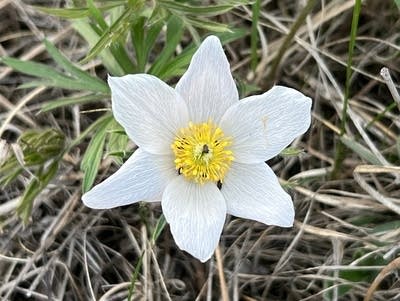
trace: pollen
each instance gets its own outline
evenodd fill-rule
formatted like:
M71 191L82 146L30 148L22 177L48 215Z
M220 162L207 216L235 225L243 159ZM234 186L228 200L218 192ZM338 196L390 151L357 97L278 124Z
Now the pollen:
M232 143L231 138L225 137L223 131L211 121L207 121L209 122L194 124L191 121L187 127L182 129L177 133L176 138L171 146L175 155L175 164L177 171L188 179L201 184L209 181L216 182L220 181L222 182L234 159L233 154L229 147Z

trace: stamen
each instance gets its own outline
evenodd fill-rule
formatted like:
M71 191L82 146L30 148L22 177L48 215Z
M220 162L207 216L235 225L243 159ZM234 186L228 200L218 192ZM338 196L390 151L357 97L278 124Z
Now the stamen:
M175 156L174 162L179 173L189 179L202 184L208 181L218 182L222 183L223 178L230 167L231 163L234 159L232 151L228 149L232 142L229 137L224 137L224 132L210 121L205 123L194 124L190 122L187 128L180 129L175 140L171 146L174 152Z

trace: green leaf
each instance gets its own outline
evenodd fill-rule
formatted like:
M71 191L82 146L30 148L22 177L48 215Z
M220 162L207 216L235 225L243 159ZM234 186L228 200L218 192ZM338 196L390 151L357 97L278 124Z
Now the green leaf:
M120 126L114 119L110 126L110 129L108 137L107 150L107 156L112 155L113 155L118 164L122 165L123 163L123 158L127 156L127 147L129 142L129 138L128 137L123 130L122 126Z
M30 182L25 190L23 195L17 208L17 212L19 216L23 219L24 223L27 223L29 218L31 214L32 209L34 200L39 194L48 184L55 176L58 169L58 161L55 160L47 169L40 169L35 176Z
M116 21L106 30L103 33L96 43L91 49L88 54L83 60L82 63L86 63L92 59L105 49L110 47L113 43L122 37L129 29L130 18L132 14L131 9L126 9Z
M279 155L285 157L292 157L297 156L303 153L304 153L304 151L303 149L299 149L294 147L288 147L284 149Z
M37 6L32 6L33 8L38 10L46 14L68 19L78 19L87 17L91 14L88 7L66 8L56 8ZM113 3L106 4L101 6L97 7L100 11L106 11L110 9L118 6L125 5L125 1L113 1Z
M33 8L34 8L46 14L47 14L68 19L72 19L81 18L87 17L89 14L89 12L87 8L54 8L37 6L33 6Z
M382 255L378 254L367 257L360 261L357 265L354 269L347 269L339 271L339 278L356 283L359 282L370 282L374 280L377 275L379 271L374 268L368 269L356 269L357 266L363 266L363 267L384 265L388 264L388 261L384 259ZM345 284L347 285L340 285L338 291L339 298L340 297L347 293L354 286ZM332 300L332 289L324 294L324 299L328 300ZM325 286L328 287L332 286L332 281L326 281ZM358 257L363 256L362 251L358 254L354 254Z
M29 61L25 61L9 57L3 57L0 61L1 62L18 71L22 73L34 76L51 80L55 82L70 80L70 79L52 68L44 64Z
M184 25L180 18L175 16L171 16L167 24L167 35L165 44L163 50L153 64L149 71L149 73L153 74L157 76L160 72L163 66L165 66L168 61L174 53L178 44L181 40L184 30Z
M160 32L164 23L163 21L156 22L152 24L146 24L146 17L139 17L133 25L131 31L132 42L134 47L136 56L137 64L137 73L145 72L145 67L151 51Z
M86 0L87 4L88 4L89 14L92 18L93 17L102 30L106 30L108 27L108 26L103 17L102 14L98 8L94 5L93 0Z
M378 233L387 232L393 230L399 229L400 227L400 221L398 220L396 221L394 221L383 223L379 225L372 229L372 233Z
M132 297L135 291L135 284L137 279L139 275L139 273L143 263L144 251L143 251L139 257L136 264L134 271L131 278L130 284L128 289L128 293L127 300L130 301L132 300Z
M92 186L95 180L101 160L103 153L105 140L107 132L108 127L112 119L105 119L102 123L98 124L99 128L92 138L90 142L82 159L81 165L81 169L84 173L82 184L83 193L87 192Z
M106 91L103 83L100 89L99 83L93 85L93 82L88 84L79 79L75 79L68 77L48 66L43 64L29 61L24 61L17 59L9 57L4 57L0 61L12 68L22 73L41 78L40 80L34 81L20 85L19 88L28 88L40 86L52 87L56 87L73 90L92 90L95 92L101 92Z
M257 50L259 41L258 30L258 24L260 12L261 0L255 0L255 3L253 3L252 13L252 17L251 38L251 68L254 72L256 68L257 67L258 59Z
M354 140L346 136L341 136L340 139L341 142L356 153L362 158L368 162L375 165L381 165L380 161L378 159L372 152L362 145Z
M193 55L197 48L195 44L192 43L186 47L179 55L174 58L170 59L168 63L158 72L158 75L161 79L166 80L170 79L171 77L178 76L182 75L186 70L189 63ZM229 32L219 33L215 34L220 38L222 44L224 45L227 43L234 41L243 37L247 34L247 30L238 28L240 29L235 29Z
M210 17L225 13L233 9L236 5L225 5L203 6L193 6L181 3L176 1L161 0L163 1L159 1L159 4L164 7L171 10L175 10L179 14L186 14L206 16Z
M80 96L72 97L60 98L47 103L43 104L41 108L40 113L45 112L47 112L61 107L81 104L85 104L91 102L100 100L105 99L109 97L108 95L100 94L91 94L89 95Z
M113 119L113 117L111 113L107 113L102 116L95 121L87 128L76 138L70 142L67 148L67 151L71 150L72 148L76 146L91 133L96 130L103 124L109 122Z
M158 220L155 228L153 231L152 237L151 241L153 245L154 245L159 236L163 230L167 223L164 215L162 214Z
M90 47L94 47L98 41L100 37L98 33L85 21L81 20L74 20L72 24L76 31L78 31L81 36L87 41ZM104 65L110 73L116 76L123 76L125 73L123 68L122 68L109 49L104 49L99 52L99 55Z
M185 21L195 27L204 29L213 32L230 32L231 30L229 26L229 25L224 24L208 20L207 19L197 18L187 16L186 18L185 16Z
M26 131L19 137L18 142L23 152L23 158L24 166L28 166L43 165L51 159L59 157L63 153L65 146L65 136L59 131L55 129L49 128L51 129L29 130Z
M101 80L88 74L88 73L73 65L51 42L46 39L44 42L46 48L48 52L52 57L57 64L58 64L67 72L72 76L82 81L87 88L87 90L109 94L109 88L107 84Z

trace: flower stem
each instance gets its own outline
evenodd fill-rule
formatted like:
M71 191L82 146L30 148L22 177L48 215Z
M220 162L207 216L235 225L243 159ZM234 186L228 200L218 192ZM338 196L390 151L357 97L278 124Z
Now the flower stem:
M348 102L350 94L350 90L352 70L352 62L354 50L355 42L357 35L358 24L361 7L361 0L355 0L355 4L353 9L353 13L349 45L348 53L348 57L346 70L346 74L345 91L343 103L340 132L340 136L343 136L345 134L345 130L347 119L347 114ZM338 139L338 145L337 143L334 165L333 170L331 176L333 179L337 178L339 172L344 161L346 152L346 148L342 141Z

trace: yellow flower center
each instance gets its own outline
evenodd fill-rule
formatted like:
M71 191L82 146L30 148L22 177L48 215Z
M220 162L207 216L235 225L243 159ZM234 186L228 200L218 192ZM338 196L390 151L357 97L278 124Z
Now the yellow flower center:
M231 164L234 159L232 151L228 149L232 142L229 137L224 137L223 131L210 121L204 123L194 124L190 122L188 128L182 128L176 136L174 143L171 146L175 155L175 161L176 169L188 179L202 184L208 181L217 182L222 181Z

